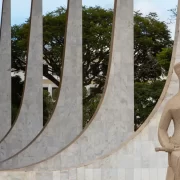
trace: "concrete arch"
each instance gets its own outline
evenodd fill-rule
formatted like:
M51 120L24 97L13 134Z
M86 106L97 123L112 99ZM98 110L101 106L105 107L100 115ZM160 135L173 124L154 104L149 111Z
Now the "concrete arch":
M29 40L28 57L28 63L26 71L25 84L23 101L22 103L20 112L17 121L14 125L6 135L0 142L0 159L1 161L10 157L21 150L24 147L39 133L43 126L43 105L42 96L43 98L42 89L42 71L43 73L42 66L42 25L42 0L34 1L32 1L31 16L31 27ZM7 11L10 12L10 8L8 5ZM10 0L6 1L10 4ZM9 28L11 29L11 25Z
M108 85L106 91L103 101L95 118L89 126L66 150L54 157L58 157L56 162L52 166L57 168L65 165L66 160L69 164L71 159L76 158L71 162L77 164L85 163L109 153L121 145L124 140L126 140L133 131L133 116L134 118L133 110L133 93L134 89L133 84L133 15L133 5L132 0L128 1L122 0L115 0L115 11L113 32L111 48L111 55L110 60ZM47 132L51 130L49 127L54 127L55 120L51 120L49 124L37 139L24 150L7 161L1 163L2 169L7 168L18 168L36 163L44 160L60 152L62 148L56 149L50 152L47 147L50 143L45 139L48 139ZM78 14L78 9L82 8L81 1L76 1L69 0L69 10L67 36L68 40L68 33L72 29L77 33L75 27L72 28L73 23L72 22L75 18L80 19L81 16ZM52 141L55 142L57 136L55 132L51 132ZM78 35L75 37L82 37L82 33L78 31ZM76 24L81 24L80 20L75 20ZM38 149L44 150L38 153ZM68 46L66 46L66 50L68 53ZM63 82L61 87L63 88ZM65 69L68 68L64 66ZM119 53L120 48L121 52Z
M109 180L107 179L117 180L121 179L126 180L140 180L149 179L164 180L166 175L166 169L168 165L167 159L167 153L156 153L154 148L159 145L157 134L157 127L164 107L167 102L172 96L176 94L179 88L179 81L175 74L173 70L174 64L175 64L180 62L180 21L180 0L179 0L178 11L178 15L176 25L176 29L175 38L172 57L171 64L167 81L161 96L157 105L152 113L145 123L143 127L130 137L128 141L124 142L117 150L113 151L108 155L98 159L94 159L94 162L86 163L82 164L77 168L76 163L73 165L67 161L68 162L62 162L65 164L59 169L54 166L59 155L56 156L49 160L36 165L32 166L28 168L21 169L21 173L25 170L31 173L30 171L37 172L41 172L43 178L45 168L49 168L49 172L48 176L52 179L58 178L66 174L67 179L71 179L73 173L74 180L78 179L93 180L99 179L100 180ZM61 153L61 158L65 154L68 149L67 149ZM35 179L39 180L40 176Z
M33 142L31 145L35 144L33 153L34 153L40 158L48 156L55 153L72 141L80 132L82 129L82 19L82 12L77 10L77 9L81 10L82 6L81 1L72 1L72 0L68 2L68 23L66 33L66 40L64 61L64 65L62 81L61 91L59 99L56 106L56 110L55 110L51 120L35 141L36 143ZM32 157L34 160L38 157Z
M4 137L11 127L11 29L10 10L10 0L3 0L2 3L2 11L1 20L0 39L0 87L0 103L1 101L0 108L0 112L1 116L0 123L1 124L0 129L0 140Z
M155 108L143 126L125 142L116 150L112 151L104 156L92 158L91 162L86 159L81 162L81 148L78 147L86 140L82 141L79 139L82 138L83 134L70 146L61 153L46 161L14 172L0 172L1 177L18 177L22 180L30 180L30 178L36 180L46 179L51 180L63 179L64 180L110 180L108 179L117 180L121 179L126 180L146 180L144 179L152 180L165 180L165 173L167 166L167 153L157 153L154 151L154 147L158 146L157 133L157 127L165 104L178 90L178 79L173 71L174 64L180 62L180 23L180 13L178 13L174 46L171 64L167 81L162 94ZM119 7L123 7L124 12L128 13L125 5L127 5L127 0L116 0L118 13L119 13L123 10ZM1 164L3 170L13 166L12 164ZM15 162L13 159L10 163L21 161L22 160L17 158ZM180 12L180 0L179 1L178 12ZM130 0L128 1L131 5L132 1ZM120 6L122 2L124 6ZM88 132L93 133L93 130ZM118 41L117 37L116 41Z

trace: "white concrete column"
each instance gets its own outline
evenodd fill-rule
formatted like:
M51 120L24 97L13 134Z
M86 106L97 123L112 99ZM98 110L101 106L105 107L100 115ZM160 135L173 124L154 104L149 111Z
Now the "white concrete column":
M56 107L55 111L50 121L45 128L37 138L23 151L6 162L0 164L1 168L16 168L21 167L39 162L45 160L58 153L70 143L79 135L82 130L82 0L68 0L68 12L67 14L68 18L66 32L64 63L63 72L61 82L62 80L60 95Z
M0 36L0 118L0 140L3 138L11 127L11 14L11 5L10 0L3 0L2 4L2 8Z
M44 160L54 154L57 154L46 161L31 167L34 169L50 169L57 170L72 167L76 167L93 161L97 158L100 158L112 152L122 145L133 132L134 126L134 82L133 69L134 65L133 42L133 32L134 28L133 19L133 0L115 0L115 7L110 57L109 66L104 96L97 110L91 123L78 139L77 139L69 146L61 152L63 145L67 144L67 142L71 142L75 136L72 136L76 129L80 131L79 126L80 122L77 118L81 118L79 112L81 107L77 107L81 97L78 90L81 84L81 64L80 62L82 53L81 44L82 32L80 28L81 24L80 18L82 18L80 10L82 7L80 0L69 0L68 23L65 56L65 63L62 81L62 87L57 107L52 119L46 128L36 140L25 150L9 161L4 163L2 168L19 168L25 166L32 165L43 160ZM76 96L76 101L74 98Z
M42 0L32 0L31 17L31 22L30 33L28 53L28 59L26 73L25 82L25 86L23 100L19 115L17 121L7 136L1 141L0 146L0 161L7 159L19 152L33 140L43 127L43 95L42 80L43 74L42 46L43 42L42 41ZM3 29L5 34L9 29ZM7 2L10 0L4 0Z

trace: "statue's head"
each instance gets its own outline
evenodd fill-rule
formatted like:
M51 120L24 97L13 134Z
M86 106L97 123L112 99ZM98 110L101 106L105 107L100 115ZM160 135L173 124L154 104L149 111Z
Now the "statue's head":
M174 67L175 72L177 75L179 79L180 77L180 63L177 63Z

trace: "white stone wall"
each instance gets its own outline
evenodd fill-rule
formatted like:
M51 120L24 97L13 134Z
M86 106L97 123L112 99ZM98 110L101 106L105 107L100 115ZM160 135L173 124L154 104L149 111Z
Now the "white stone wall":
M11 128L4 138L0 142L0 162L11 157L17 153L30 143L33 140L43 127L43 101L42 96L43 98L42 84L41 86L42 80L43 65L42 58L42 51L43 53L42 40L42 0L33 1L32 5L31 18L31 24L29 37L28 58L28 65L26 71L26 75L23 95L21 109L19 113L15 124ZM10 1L4 0L6 6L3 6L3 11L5 8L6 14L10 13ZM11 22L2 21L2 27L7 23ZM6 89L2 90L1 88L1 93L6 92ZM11 109L5 110L11 113ZM11 75L10 68L9 70L9 76ZM6 118L10 120L12 119L7 116ZM5 33L6 31L4 28L3 30ZM11 89L9 86L8 90ZM6 19L9 20L11 19Z
M180 37L179 18L178 18L176 31L176 35L170 70L167 81L162 94L155 108L141 128L126 141L118 146L108 146L110 141L105 141L108 143L102 148L110 148L109 152L100 156L96 151L96 147L94 146L101 144L101 140L106 140L106 135L108 136L109 131L106 131L101 134L104 121L108 122L108 119L95 119L92 123L80 137L74 141L71 145L61 152L53 157L45 161L26 168L13 171L0 172L0 180L14 180L12 179L21 180L65 180L165 180L168 163L167 154L163 152L155 153L155 147L160 146L158 140L157 132L158 126L164 106L171 97L177 93L179 88L178 79L173 71L173 67L175 63L180 62ZM127 4L127 0L117 0L117 2L125 3L121 7L125 8ZM114 144L118 141L118 136L110 136ZM22 160L16 157L16 161L13 163L18 163ZM112 130L116 130L116 124L113 124ZM97 131L94 130L99 130L99 136L95 136ZM0 165L2 169L9 164L4 164L5 166ZM106 96L110 96L109 90L107 92ZM170 128L170 133L172 133L173 127ZM116 66L114 65L111 70L113 71ZM112 111L108 109L107 113L111 113ZM102 120L102 123L99 122Z
M2 16L2 22L0 30L0 40L1 38L0 45L0 112L1 116L0 121L0 141L2 140L7 133L11 127L11 76L10 72L11 66L11 34L10 15L10 11L7 10L10 8L10 0L5 0L1 3L3 7Z
M173 75L167 93L157 111L146 126L139 130L136 134L131 137L129 141L124 143L119 149L108 156L100 159L96 160L88 165L79 166L78 168L72 167L67 170L56 171L50 170L46 171L43 167L40 170L40 163L34 166L26 169L26 171L22 170L15 172L0 172L0 179L5 180L9 178L9 180L13 180L13 178L17 178L19 180L29 180L33 177L34 180L39 180L47 178L47 180L165 180L166 173L166 169L168 165L167 158L167 154L162 152L156 153L154 148L160 145L157 138L157 129L163 108L169 98L173 96L176 92L178 88L178 80L173 72ZM48 159L48 163L51 168L50 162L51 163L55 162Z
M133 62L133 0L117 0L115 4L115 13L111 49L110 62L104 97L102 99L98 109L95 114L92 122L79 137L75 139L76 135L80 132L80 126L82 122L82 105L79 103L82 102L82 96L80 92L82 89L82 85L80 80L82 77L81 65L82 47L82 34L81 29L82 20L81 12L82 4L81 0L69 0L68 22L67 31L64 66L60 96L54 113L49 123L37 138L28 146L22 151L10 159L0 163L0 169L4 170L8 169L21 168L42 162L34 169L57 170L74 166L79 166L85 163L89 163L95 159L111 153L113 150L118 148L133 132L134 123L133 119L134 115L134 107ZM61 150L68 145L68 147L61 154Z

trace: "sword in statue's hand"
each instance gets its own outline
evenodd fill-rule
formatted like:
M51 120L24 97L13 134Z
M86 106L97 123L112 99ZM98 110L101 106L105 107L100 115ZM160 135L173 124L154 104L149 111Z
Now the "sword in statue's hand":
M163 147L156 147L155 150L157 152L161 151L168 152L167 148ZM176 149L175 147L173 151L180 151L180 147L177 147Z

